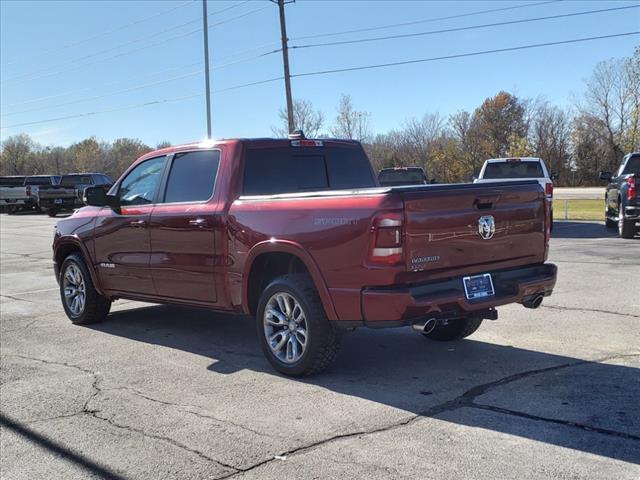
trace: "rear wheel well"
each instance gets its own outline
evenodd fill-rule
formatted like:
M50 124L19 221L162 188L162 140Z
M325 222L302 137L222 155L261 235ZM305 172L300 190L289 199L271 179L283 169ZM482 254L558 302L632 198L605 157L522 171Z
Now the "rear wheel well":
M292 254L279 252L277 253L265 253L258 256L254 261L250 269L247 291L248 304L250 313L255 315L261 294L271 281L277 277L288 274L300 273L309 274L308 270L300 258Z

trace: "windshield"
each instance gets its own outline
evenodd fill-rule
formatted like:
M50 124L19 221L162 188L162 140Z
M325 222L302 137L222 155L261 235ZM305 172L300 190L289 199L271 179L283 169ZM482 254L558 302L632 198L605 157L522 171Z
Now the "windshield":
M77 185L83 184L87 185L88 184L92 184L91 176L87 175L66 175L61 178L60 185L66 187L74 187Z
M510 179L533 178L543 178L544 176L540 162L536 161L519 161L517 162L492 162L487 164L482 178L487 179Z

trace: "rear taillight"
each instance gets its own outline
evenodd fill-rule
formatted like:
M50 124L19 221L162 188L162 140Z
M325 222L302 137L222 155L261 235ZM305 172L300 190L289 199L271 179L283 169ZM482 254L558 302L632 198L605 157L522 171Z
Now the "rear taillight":
M628 200L631 200L635 198L637 194L636 186L635 177L630 177L627 181L628 184L627 197Z
M30 197L31 195L31 186L26 186L26 195Z
M376 216L371 229L372 235L369 259L373 263L388 265L395 265L403 262L403 217L401 213L391 212L385 212Z
M553 191L554 187L552 182L548 182L547 184L546 182L545 193L548 195L553 195Z

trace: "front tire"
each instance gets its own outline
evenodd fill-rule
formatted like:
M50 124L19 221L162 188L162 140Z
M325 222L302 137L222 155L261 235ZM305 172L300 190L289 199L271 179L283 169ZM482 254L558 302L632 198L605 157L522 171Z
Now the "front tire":
M51 209L47 210L47 215L50 217L55 217L57 215L58 211L57 209Z
M278 277L271 282L261 294L256 316L258 337L264 354L272 366L279 372L289 376L305 376L318 373L329 367L333 362L339 349L339 335L328 320L321 302L311 278L305 274L291 274Z
M105 319L110 311L111 301L97 292L93 284L90 274L82 257L78 254L71 254L64 261L61 268L59 282L61 299L65 312L72 323L80 325L96 323Z
M462 318L449 319L446 324L439 324L429 333L423 333L424 336L432 340L441 341L452 341L461 339L469 336L475 332L480 326L482 322L482 319L475 317L464 317Z
M608 201L605 196L605 224L606 228L608 228L612 229L617 227L617 222L612 220L611 220L609 216L610 212L608 205Z

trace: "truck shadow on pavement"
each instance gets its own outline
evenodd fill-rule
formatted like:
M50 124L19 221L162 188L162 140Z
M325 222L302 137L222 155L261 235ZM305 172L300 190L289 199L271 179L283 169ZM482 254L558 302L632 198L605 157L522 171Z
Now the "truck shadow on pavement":
M504 433L624 461L640 464L640 369L622 364L638 365L640 356L638 352L595 362L467 339L463 341L448 343L432 342L407 328L384 330L358 330L345 336L342 349L335 364L326 372L315 377L289 380L317 386L342 394L386 405L422 416ZM282 377L274 371L263 356L257 338L255 322L252 318L170 306L151 306L112 313L107 321L89 328L109 334L206 356L214 362L207 369L220 374L229 375L244 370Z
M569 221L556 221L551 236L552 238L564 238L568 239L573 238L586 238L590 239L597 238L614 238L618 237L617 229L606 228L603 222Z

